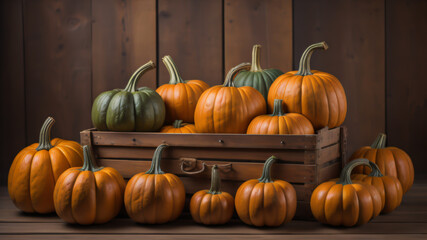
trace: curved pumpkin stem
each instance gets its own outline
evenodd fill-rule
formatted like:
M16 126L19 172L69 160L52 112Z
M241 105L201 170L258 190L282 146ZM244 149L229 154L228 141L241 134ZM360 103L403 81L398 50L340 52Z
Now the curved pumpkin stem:
M130 92L135 92L137 83L143 74L148 71L155 68L156 67L154 63L151 60L139 68L134 72L124 90Z
M175 120L173 124L173 127L176 128L181 128L182 126L183 120Z
M151 165L150 169L145 173L148 174L164 174L160 167L161 157L163 150L169 146L166 144L160 144L156 149L153 156Z
M219 166L215 165L212 167L211 176L211 186L209 191L208 192L208 193L213 194L220 194L221 192L220 188L221 186L221 181L219 175L218 167Z
M386 134L382 133L380 133L377 137L376 139L371 146L371 148L378 149L385 148L386 142Z
M350 162L343 168L341 172L339 182L338 180L337 184L341 184L345 185L348 184L352 184L351 178L351 174L353 170L356 166L362 165L366 165L370 167L369 160L367 159L359 158L361 159L357 159Z
M51 144L51 131L52 127L55 122L55 121L52 117L48 117L43 124L41 129L40 131L39 140L39 144L37 148L36 149L37 151L44 150L48 150L52 148L53 147Z
M371 172L369 175L369 176L378 177L382 177L384 176L381 172L378 166L373 162L369 161L369 164L372 171Z
M170 84L172 84L185 83L185 82L180 76L177 68L171 57L169 55L162 57L162 60L166 67L169 73L170 77L169 85Z
M252 55L252 63L250 71L253 72L258 72L262 71L262 69L260 65L261 51L261 45L258 44L253 46Z
M261 178L258 179L259 182L265 182L263 183L273 182L272 178L271 177L271 166L275 163L277 159L275 156L272 156L266 160L264 164L263 171Z
M102 167L98 167L95 161L94 160L91 149L88 145L84 145L83 148L84 163L81 169L78 170L83 171L90 171L95 172L100 170L104 168Z
M235 75L242 70L249 70L251 65L250 63L242 63L234 67L227 73L223 86L228 87L234 87L234 83L233 80Z
M274 100L273 113L272 112L271 116L282 116L286 114L283 112L282 105L283 100L281 99L276 99Z
M310 64L311 57L314 51L318 49L322 49L327 50L328 48L328 44L327 46L326 42L321 42L311 45L304 51L300 60L299 66L299 70L298 71L295 75L302 75L300 76L312 75Z

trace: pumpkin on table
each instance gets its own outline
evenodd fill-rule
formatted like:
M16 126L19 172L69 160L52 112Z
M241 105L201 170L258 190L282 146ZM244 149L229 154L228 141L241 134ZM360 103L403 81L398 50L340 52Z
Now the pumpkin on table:
M175 120L173 124L174 125L168 125L163 127L160 131L160 132L167 133L197 133L196 129L194 124L183 123L183 121L181 120Z
M138 68L131 77L125 89L116 89L108 91L102 93L94 100L91 115L93 125L99 130L124 131L158 131L163 125L165 117L165 105L160 95L153 90L147 87L136 88L137 84L144 73L155 68L155 64L151 61Z
M94 161L90 148L87 145L83 146L84 160L84 165L80 168L71 168L64 172L59 178L55 187L54 196L54 203L56 212L61 219L68 223L85 225L106 223L115 217L119 212L123 204L123 197L125 186L125 181L118 171L110 167L98 167Z
M321 42L309 46L304 52L301 58L298 71L291 71L278 77L271 86L268 95L268 107L270 112L273 108L275 99L282 99L287 112L301 113L310 120L316 130L326 127L332 128L340 126L345 120L347 109L347 102L345 92L339 80L334 76L328 73L314 70L312 71L310 67L310 60L313 52L318 49L322 49L326 50L328 47L325 42Z
M70 167L82 166L83 162L82 146L76 142L65 140L58 138L51 139L51 129L55 121L49 116L45 121L40 132L39 143L35 143L21 150L15 158L10 168L8 178L8 192L15 206L25 212L32 213L49 213L54 211L53 195L55 183L61 174Z

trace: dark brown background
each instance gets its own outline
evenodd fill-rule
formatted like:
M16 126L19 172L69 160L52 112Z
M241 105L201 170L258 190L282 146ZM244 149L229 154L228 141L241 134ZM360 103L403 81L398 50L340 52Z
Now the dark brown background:
M57 121L52 134L67 139L79 140L79 131L91 127L90 112L92 100L103 91L124 86L132 72L139 66L151 59L159 66L158 70L148 73L140 83L153 88L168 81L168 74L161 62L161 57L168 54L173 57L184 79L201 79L212 85L221 83L225 72L232 66L250 59L252 44L262 43L262 66L279 68L285 72L297 67L300 55L309 44L325 40L331 48L327 51L316 53L312 61L313 68L334 74L343 83L348 99L348 112L345 124L349 130L349 154L360 146L370 144L379 132L387 132L388 143L402 148L411 155L416 169L416 178L420 178L427 169L427 162L425 158L427 130L426 96L427 42L427 0L373 0L369 1L351 0L297 0L117 0L2 0L1 5L1 121L1 185L6 184L7 172L15 154L23 147L38 140L38 131L45 118L52 115Z

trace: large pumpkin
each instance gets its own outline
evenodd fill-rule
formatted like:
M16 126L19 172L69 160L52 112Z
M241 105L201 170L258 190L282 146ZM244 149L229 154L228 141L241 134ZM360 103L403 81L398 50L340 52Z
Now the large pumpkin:
M261 93L252 87L247 86L241 87L235 87L233 81L233 76L241 70L249 68L250 64L248 63L242 63L230 70L226 77L224 84L222 85L212 87L205 91L200 98L195 111L195 124L197 132L202 133L246 133L247 128L251 120L255 117L266 113L266 103Z
M94 100L91 115L93 125L99 130L124 131L156 131L160 129L163 124L165 117L165 105L160 95L148 87L136 88L137 82L145 72L155 68L155 64L151 61L138 68L130 79L125 89L116 89L108 91L102 93Z
M165 133L197 133L196 129L194 124L183 123L183 121L181 120L175 120L173 124L174 125L168 125L161 128L160 132Z
M262 69L260 65L260 59L261 45L254 45L252 52L252 64L250 70L242 70L236 75L234 79L234 83L236 87L249 86L253 87L259 91L263 96L266 102L267 100L268 92L271 85L278 76L285 74L281 70L275 69Z
M297 113L284 113L282 109L282 99L276 99L274 105L273 113L270 115L262 115L255 118L251 121L246 134L314 134L314 130L312 125L309 120L302 115Z
M345 92L341 84L336 77L328 73L312 70L310 68L310 61L312 53L318 49L326 49L328 48L325 42L310 45L304 52L301 58L298 71L291 71L277 78L271 86L268 95L268 107L270 112L273 108L275 99L282 99L287 113L288 112L301 113L310 120L316 130L320 129L326 126L333 128L341 125L345 120L347 109L347 102Z
M222 192L220 188L220 179L217 165L212 166L211 181L211 186L210 190L201 190L195 193L192 197L190 203L190 212L194 221L207 225L211 225L224 224L228 222L231 218L233 214L234 210L234 198L230 194L226 192Z
M166 107L166 119L165 123L170 124L177 119L180 119L188 123L194 123L194 114L197 103L201 95L205 90L209 88L208 84L200 80L192 80L184 81L179 74L179 73L175 64L170 56L166 56L162 59L170 75L170 79L169 83L161 86L156 90L161 96L165 103Z
M49 213L54 211L53 195L55 183L61 174L70 167L82 166L83 162L82 147L77 142L65 140L57 138L51 140L51 129L55 121L49 116L45 121L41 129L40 134L39 143L35 143L25 148L18 153L13 162L10 168L8 178L8 192L15 206L25 212L34 213Z
M54 194L54 203L56 212L61 219L68 223L85 225L106 223L115 217L119 213L123 203L123 196L126 183L118 171L110 167L98 167L94 161L90 148L87 145L83 146L84 160L84 165L80 168L72 168L67 170L61 175L56 184Z
M319 222L336 226L344 226L348 227L356 225L360 225L366 223L373 218L379 215L382 209L382 200L380 194L376 188L372 186L357 183L353 183L350 177L353 168L359 165L369 165L369 161L366 159L358 159L348 164L342 169L340 177L338 180L330 180L319 185L312 193L310 204L313 215Z
M185 201L185 190L182 181L175 175L169 173L165 173L161 170L160 165L161 155L163 151L168 145L164 144L160 144L156 149L152 160L151 167L147 172L134 175L129 181L126 187L124 201L127 213L133 220L140 223L157 224L165 223L176 219L181 213L183 209Z
M271 171L271 167L277 158L273 156L266 160L261 178L248 180L239 187L236 193L235 200L235 207L238 215L241 220L248 225L261 226L278 226L284 223L291 221L295 214L297 205L297 198L295 189L290 183L280 180L272 180L270 172Z
M407 153L400 149L395 147L386 147L386 135L381 133L380 133L374 143L370 146L365 146L361 148L354 152L350 159L351 160L359 158L366 158L377 165L382 174L389 176L393 176L398 178L401 184L403 189L403 193L406 193L411 187L413 183L414 179L414 168L411 159ZM355 169L355 173L371 174L371 169L367 167L359 167Z

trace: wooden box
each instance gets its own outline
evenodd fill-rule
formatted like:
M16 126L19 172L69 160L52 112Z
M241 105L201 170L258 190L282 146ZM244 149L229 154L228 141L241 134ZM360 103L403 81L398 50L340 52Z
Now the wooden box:
M156 147L163 142L171 146L163 152L162 170L178 175L184 183L188 196L202 189L209 189L210 183L210 166L216 163L219 167L222 180L222 190L234 195L240 184L249 179L257 178L261 176L264 161L273 154L280 159L273 167L272 172L273 178L285 180L293 184L297 193L298 205L295 219L311 219L312 217L309 205L311 194L317 185L328 179L338 177L345 159L346 145L346 127L330 129L325 128L312 135L257 135L235 134L173 134L138 132L121 132L99 131L95 129L81 131L81 145L90 145L99 164L115 168L126 178L131 178L134 174L149 170L152 156Z

